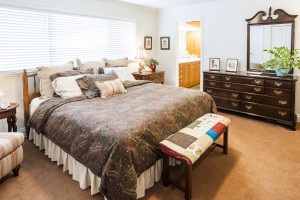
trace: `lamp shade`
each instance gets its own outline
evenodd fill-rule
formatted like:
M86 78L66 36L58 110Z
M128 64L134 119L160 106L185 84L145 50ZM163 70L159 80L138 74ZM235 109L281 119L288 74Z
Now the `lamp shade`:
M147 59L148 57L145 50L143 49L137 49L136 56L135 58L138 59Z
M5 96L5 93L0 90L0 97Z

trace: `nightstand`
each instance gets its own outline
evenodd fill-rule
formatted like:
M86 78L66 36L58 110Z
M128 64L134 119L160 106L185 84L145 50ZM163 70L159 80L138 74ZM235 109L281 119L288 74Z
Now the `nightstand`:
M155 83L159 83L163 84L164 82L164 71L158 71L154 72L150 71L151 72L146 72L146 74L144 74L137 72L132 73L136 80L147 80L151 81Z
M16 108L20 105L16 103L10 103L10 106L6 109L0 109L0 119L4 119L7 118L8 128L8 132L11 132L13 129L13 132L17 132L17 128L16 123L17 119L16 118Z

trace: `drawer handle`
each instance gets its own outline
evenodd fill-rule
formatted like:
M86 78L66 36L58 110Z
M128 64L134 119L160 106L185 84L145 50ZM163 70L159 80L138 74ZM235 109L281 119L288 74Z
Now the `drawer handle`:
M280 82L275 82L275 86L281 87L280 86L283 84Z
M249 100L252 99L252 96L248 95L244 96L247 97L245 98Z
M213 91L211 89L207 89L207 92L210 93Z
M245 108L249 110L253 109L252 108L252 105L245 105Z
M279 113L278 111L279 115L283 116L282 117L287 115L287 112L279 111Z
M231 85L229 84L225 84L226 89L227 88L231 87Z
M236 98L238 95L237 93L232 93L232 96Z
M256 88L255 86L254 91L259 92L261 91L261 88Z
M225 80L229 81L231 78L229 77L225 77Z
M255 80L253 81L257 84L260 84L261 82L261 80Z
M238 103L232 102L232 105L235 107L239 106L238 105Z
M216 77L214 75L210 75L210 78L213 79Z
M215 85L215 82L210 82L210 85L213 86Z
M284 105L288 104L287 103L287 101L279 100L279 104Z
M274 90L274 93L277 95L281 95L282 93L282 91Z

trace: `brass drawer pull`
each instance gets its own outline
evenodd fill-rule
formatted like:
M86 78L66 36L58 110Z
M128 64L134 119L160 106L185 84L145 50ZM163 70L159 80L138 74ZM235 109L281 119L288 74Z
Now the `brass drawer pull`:
M215 82L209 82L211 86L214 86L215 84Z
M287 115L287 112L279 111L279 113L278 111L279 115L283 116L282 117Z
M274 93L277 95L281 95L282 93L282 91L274 90Z
M236 98L239 94L236 93L232 93L232 96Z
M210 93L213 91L211 89L207 89L207 92Z
M232 105L235 107L239 106L238 105L238 103L232 102Z
M280 82L275 82L275 86L281 87L280 86L283 84Z
M256 88L255 86L254 91L259 92L261 91L261 88Z
M210 75L210 78L213 79L216 77L214 75Z
M229 77L225 77L225 80L229 81L231 78Z
M231 85L229 84L225 84L226 89L227 88L231 87Z
M252 105L245 105L245 108L249 110L253 109L252 108Z
M261 82L261 80L255 80L253 81L257 84L260 84Z
M250 100L251 98L252 100L252 96L249 95L245 95L246 99Z
M287 101L279 100L279 104L284 105L288 104L287 103Z

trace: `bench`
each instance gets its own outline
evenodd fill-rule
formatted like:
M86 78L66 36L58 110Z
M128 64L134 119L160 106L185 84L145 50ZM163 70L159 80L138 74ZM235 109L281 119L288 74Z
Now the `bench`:
M219 147L223 149L223 153L226 154L228 153L228 125L232 122L229 118L219 115L210 113L201 117L186 127L182 129L178 132L170 136L161 142L159 143L159 147L163 154L163 183L166 187L171 184L185 192L185 199L190 200L192 196L192 170L198 166L209 154L215 147ZM169 157L182 161L185 165L185 187L181 186L179 183L171 181L169 178ZM223 141L223 145L215 143L216 139L224 132Z

